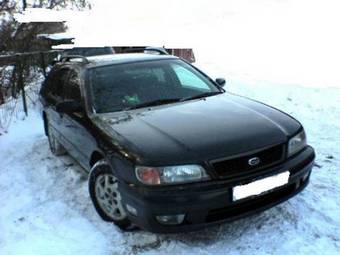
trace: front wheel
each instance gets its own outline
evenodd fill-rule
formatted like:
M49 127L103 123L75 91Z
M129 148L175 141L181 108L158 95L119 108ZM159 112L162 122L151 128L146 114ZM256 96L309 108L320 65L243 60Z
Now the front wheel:
M113 173L109 164L104 160L100 160L93 166L90 173L89 182L89 193L95 208L100 217L105 221L114 222L117 226L123 230L131 230L133 227L130 221L127 216L125 208L123 207L121 195L118 188L118 181Z

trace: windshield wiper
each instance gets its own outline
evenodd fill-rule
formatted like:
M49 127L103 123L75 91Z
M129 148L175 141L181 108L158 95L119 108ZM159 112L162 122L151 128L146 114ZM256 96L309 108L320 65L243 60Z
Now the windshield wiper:
M137 109L145 107L154 106L172 103L177 102L181 102L189 100L201 98L215 95L223 93L222 91L217 91L211 92L207 92L192 96L183 98L171 98L159 99L143 103L132 106L124 109L124 110L128 110Z
M124 110L128 110L141 108L151 106L155 106L165 104L177 102L181 101L181 99L179 98L167 98L165 99L159 99L143 103L132 106L124 109Z
M183 98L179 101L182 101L180 102L194 99L202 98L215 95L223 93L222 91L213 91L215 92L210 91L208 92L206 92L192 96L184 98Z

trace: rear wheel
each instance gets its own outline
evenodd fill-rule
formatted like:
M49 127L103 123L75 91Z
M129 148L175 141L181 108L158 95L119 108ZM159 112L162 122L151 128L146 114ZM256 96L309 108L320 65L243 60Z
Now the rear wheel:
M54 129L49 122L48 120L47 123L47 132L50 149L51 151L54 155L59 156L65 154L66 152L64 148L57 139L56 136L55 130Z
M90 173L89 182L89 190L92 201L97 212L104 221L114 222L115 224L123 230L130 230L134 228L127 216L127 213L122 203L122 200L120 192L118 188L119 183L117 179L113 173L108 163L104 160L100 160L93 166Z

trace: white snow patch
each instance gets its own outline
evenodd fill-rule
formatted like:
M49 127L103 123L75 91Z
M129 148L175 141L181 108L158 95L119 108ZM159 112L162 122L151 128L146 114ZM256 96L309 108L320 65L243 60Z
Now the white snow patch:
M311 254L340 254L340 174L340 88L313 88L254 80L248 77L231 73L215 66L223 66L222 62L215 65L203 62L196 64L216 77L216 73L227 78L226 90L265 102L289 113L301 121L306 130L308 141L315 148L317 155L316 162L319 167L314 167L310 184L303 192L286 202L262 213L235 222L224 224L193 233L169 235L156 235L141 231L124 233L111 224L102 221L93 209L87 190L87 177L83 175L78 165L67 156L55 157L49 151L47 139L44 135L42 122L38 107L30 109L28 118L23 121L17 120L11 127L8 133L0 136L0 254L160 254Z

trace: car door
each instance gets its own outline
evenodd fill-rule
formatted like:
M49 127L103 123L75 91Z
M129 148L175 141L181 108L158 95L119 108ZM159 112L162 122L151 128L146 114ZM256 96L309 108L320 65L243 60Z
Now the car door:
M44 85L44 97L46 101L46 105L45 112L46 113L48 122L55 131L56 139L61 140L62 119L60 118L62 117L56 110L56 106L59 102L63 101L63 90L64 84L68 76L69 69L64 68L60 68L62 69L57 69L52 71L49 76Z
M83 167L87 169L91 154L97 144L94 138L88 130L89 126L89 122L85 112L85 107L82 111L71 113L64 113L62 117L63 133L67 141L67 149L70 155L76 159ZM80 73L76 70L71 70L68 77L64 87L64 101L78 101L84 106L84 101L81 90Z

